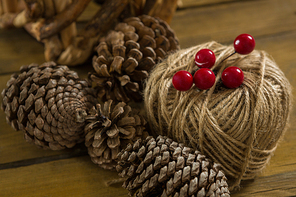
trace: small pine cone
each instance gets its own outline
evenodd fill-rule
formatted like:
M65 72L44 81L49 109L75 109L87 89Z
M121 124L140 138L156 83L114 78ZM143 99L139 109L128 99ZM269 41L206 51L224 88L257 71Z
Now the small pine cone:
M228 188L227 180L224 174L220 169L220 165L210 161L203 155L202 155L197 151L177 143L166 137L158 136L156 140L149 135L144 141L137 140L133 145L129 144L126 149L121 151L118 155L119 162L116 168L122 177L127 177L127 180L124 182L123 187L129 190L131 196L139 196L139 197L154 196L169 197L167 196L178 197L219 197L229 197L230 195Z
M98 55L93 57L93 67L95 72L90 74L90 79L95 83L98 90L98 97L104 101L111 99L117 101L127 102L131 100L138 101L142 101L143 80L147 78L152 67L164 58L171 52L179 49L179 43L173 31L168 24L160 19L145 15L138 17L132 17L127 19L122 23L117 24L114 31L110 31L108 34L96 48Z
M114 169L117 163L117 156L119 152L127 146L127 144L131 143L136 140L140 137L145 136L146 138L147 134L144 130L146 122L142 117L132 110L130 106L123 102L117 104L113 104L112 100L107 100L102 107L98 104L90 110L88 117L85 118L88 122L85 128L85 133L87 133L85 137L85 144L88 149L88 152L93 162L97 164L101 167L105 169Z
M7 83L7 88L2 91L3 102L1 106L6 115L7 122L16 130L23 130L26 141L34 143L38 146L47 149L58 150L72 147L76 144L84 141L84 131L83 129L85 125L84 118L87 114L88 110L97 103L95 98L95 94L89 83L84 80L80 80L76 72L72 71L66 66L58 66L52 62L48 62L41 65L33 64L21 67L21 73L12 75L10 79Z

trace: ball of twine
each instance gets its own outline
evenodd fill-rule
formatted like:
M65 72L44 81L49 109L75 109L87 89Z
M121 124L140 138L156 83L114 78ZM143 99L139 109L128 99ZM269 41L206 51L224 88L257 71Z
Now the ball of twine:
M178 51L156 66L148 79L144 93L144 100L148 121L155 134L165 135L175 140L189 145L199 150L213 160L221 164L226 175L233 180L231 189L240 184L241 180L252 179L265 167L269 160L286 128L291 108L291 86L281 70L266 52L256 50L248 55L242 55L236 54L223 61L227 57L234 51L233 46L225 46L215 42L210 42L198 46ZM172 77L177 71L186 70L193 74L198 69L194 63L194 56L202 48L212 49L216 56L216 62L212 69L216 76L216 81L213 87L208 90L200 90L193 85L191 89L185 92L177 91L172 84ZM230 66L238 66L244 73L244 81L242 85L234 89L225 88L221 80L221 75L224 69Z

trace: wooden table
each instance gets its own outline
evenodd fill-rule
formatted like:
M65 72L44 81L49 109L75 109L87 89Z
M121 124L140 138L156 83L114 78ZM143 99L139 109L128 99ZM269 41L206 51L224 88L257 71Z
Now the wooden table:
M256 40L256 49L265 50L272 55L293 86L296 86L296 0L247 1L229 0L183 0L183 8L177 11L172 21L171 25L179 37L182 48L213 40L226 44L230 44L236 36L242 33L252 34ZM119 185L106 186L107 182L117 178L117 173L103 170L92 163L83 145L70 150L57 151L43 150L25 142L21 132L14 131L5 121L5 115L1 110L0 115L0 196L75 196L98 196L102 197L127 196L127 191ZM291 115L290 126L283 140L280 144L266 169L253 181L243 183L240 191L231 195L235 197L244 196L296 196L296 126L295 122L296 108L294 107ZM40 63L44 62L43 51L43 45L37 42L22 29L13 29L9 30L0 30L0 89L2 90L13 72L17 72L20 66L24 64L29 64L33 62ZM84 77L87 73L81 68L74 68ZM87 14L80 18L81 24L87 18ZM89 8L89 14L93 9ZM296 92L293 91L294 97Z

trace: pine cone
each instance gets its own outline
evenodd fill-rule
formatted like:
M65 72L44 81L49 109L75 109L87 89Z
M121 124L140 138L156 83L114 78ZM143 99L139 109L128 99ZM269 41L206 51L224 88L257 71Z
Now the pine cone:
M184 197L188 196L193 197L197 196L200 197L207 196L214 197L219 196L228 197L230 196L226 177L220 169L220 165L212 162L207 159L197 151L177 143L166 137L159 136L156 140L149 135L144 141L138 140L132 145L128 145L126 149L121 151L118 155L119 162L116 168L122 177L128 177L122 186L129 190L131 196L160 196L165 197L169 196L180 197Z
M97 164L101 167L105 169L114 169L117 163L117 154L123 149L130 143L134 141L138 138L147 134L143 130L146 123L144 119L140 116L135 113L130 106L123 102L117 104L113 104L112 100L110 100L105 102L102 108L100 104L98 104L90 110L90 115L86 119L88 123L85 128L86 135L85 140L85 144L88 148L88 152L93 162Z
M2 110L5 111L7 122L16 130L23 130L26 141L35 143L38 147L49 148L55 150L59 150L65 148L70 148L84 140L84 117L92 106L96 104L94 90L90 88L90 84L84 80L80 80L76 72L72 71L66 66L58 66L52 62L48 62L41 65L33 64L26 66L22 66L20 70L22 74L13 74L7 84L7 88L2 91L3 102L2 103Z
M142 96L140 92L143 90L143 80L147 78L152 67L164 58L169 53L175 50L179 49L179 43L173 31L168 25L168 24L160 19L145 15L138 17L132 17L127 19L122 23L117 24L114 31L110 31L100 44L96 48L98 55L93 57L93 67L96 73L91 73L89 77L95 83L98 90L98 97L105 101L109 99L126 102L131 100L138 101L142 101Z

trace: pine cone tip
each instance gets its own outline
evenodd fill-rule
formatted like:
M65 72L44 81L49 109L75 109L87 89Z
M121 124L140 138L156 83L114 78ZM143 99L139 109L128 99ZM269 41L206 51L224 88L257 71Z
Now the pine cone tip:
M21 74L13 74L7 84L7 88L2 91L2 95L3 101L1 106L6 115L7 122L16 130L22 130L24 134L26 141L31 142L40 147L58 150L65 148L71 148L76 144L82 142L84 138L83 126L85 125L84 118L91 106L96 104L95 92L87 81L79 79L78 74L67 67L62 65L57 65L53 62L47 62L40 65L36 64L26 65L20 68Z
M107 100L103 105L97 104L96 107L90 110L90 115L86 119L88 123L85 128L86 137L85 138L85 144L88 148L88 152L91 157L92 161L97 164L101 167L105 169L115 169L117 162L117 158L118 152L127 147L128 144L134 141L139 138L146 135L144 130L145 128L146 121L131 108L130 106L123 102L116 103L111 100Z

